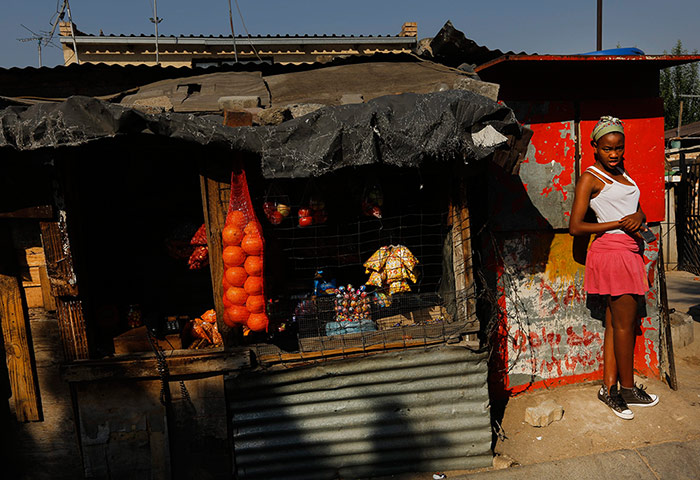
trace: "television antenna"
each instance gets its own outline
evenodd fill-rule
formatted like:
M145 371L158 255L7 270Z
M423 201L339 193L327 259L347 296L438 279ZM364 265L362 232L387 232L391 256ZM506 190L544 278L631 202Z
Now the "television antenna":
M21 26L32 34L32 36L23 38L17 38L17 41L24 42L29 42L33 41L37 42L38 53L39 65L40 69L42 66L42 42L44 42L47 37L44 35L38 34L22 24L20 24Z

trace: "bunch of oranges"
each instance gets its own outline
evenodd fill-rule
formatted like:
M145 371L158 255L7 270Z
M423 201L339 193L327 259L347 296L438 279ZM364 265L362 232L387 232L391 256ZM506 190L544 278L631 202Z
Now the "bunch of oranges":
M224 273L223 285L224 289L224 322L229 326L244 325L253 331L265 331L268 326L268 318L265 312L265 300L263 292L263 240L259 224L255 219L248 221L245 214L238 210L231 210L227 216L225 226L222 232Z

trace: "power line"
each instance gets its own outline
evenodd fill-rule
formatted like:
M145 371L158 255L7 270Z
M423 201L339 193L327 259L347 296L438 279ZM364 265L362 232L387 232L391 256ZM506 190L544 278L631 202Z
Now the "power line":
M262 63L262 60L259 55L252 42L251 36L245 24L245 22L241 11L239 5L238 0L235 0L235 2L242 24L247 35L249 40L250 45L253 51L260 62ZM229 1L229 6L230 4L230 0Z
M233 19L232 12L231 0L228 0L229 14L230 26L232 35L234 51L234 57L236 64L238 61L237 52L236 39L234 29Z

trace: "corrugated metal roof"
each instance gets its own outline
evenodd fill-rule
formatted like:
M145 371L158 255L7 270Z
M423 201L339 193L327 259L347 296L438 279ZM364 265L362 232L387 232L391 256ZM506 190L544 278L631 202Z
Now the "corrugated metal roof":
M649 67L661 69L692 62L700 61L700 55L505 55L478 66L475 70L479 73L485 70L492 69L506 65L513 67L515 65L539 65L544 67L547 64L555 63L560 66L565 63L571 65L588 65L594 63L630 63L643 64Z
M694 122L686 125L682 125L680 131L680 137L693 136L700 136L700 122ZM672 128L665 131L664 136L666 140L677 137L678 130L676 128Z
M269 34L263 35L259 34L257 35L236 35L236 39L259 38L327 38L381 38L385 37L408 38L415 38L413 37L401 37L394 35L367 35L323 34L273 34ZM147 34L109 34L95 35L82 32L78 32L75 39L86 37L98 38L147 37L153 38L155 35ZM159 35L160 38L232 38L232 35L207 35L182 34L178 35ZM62 39L71 39L71 36L61 36Z
M102 63L92 63L61 65L50 67L22 67L0 68L0 95L7 97L34 96L57 98L75 95L100 96L112 94L165 79L181 78L215 72L261 72L264 76L306 71L334 66L387 62L420 62L421 60L410 54L384 54L354 55L343 58L337 58L325 63L294 65L272 64L274 65L244 63L206 67L184 67L145 65L109 65Z
M395 36L378 36L312 35L308 35L242 36L236 36L236 40L242 45L279 45L294 44L298 45L329 44L383 44L388 43L393 44L414 45L417 41L417 37ZM92 45L121 43L128 44L153 44L155 40L155 35L118 35L100 36L86 35L74 36L77 44L88 44ZM162 45L231 45L234 39L230 36L201 36L191 35L187 36L158 36L158 42ZM73 41L72 37L63 36L59 38L62 43L70 45Z
M238 478L312 479L359 478L403 472L465 469L489 466L492 462L486 355L474 353L462 347L443 347L433 349L382 354L362 359L335 361L309 367L245 374L227 381L228 397L231 401L234 447Z

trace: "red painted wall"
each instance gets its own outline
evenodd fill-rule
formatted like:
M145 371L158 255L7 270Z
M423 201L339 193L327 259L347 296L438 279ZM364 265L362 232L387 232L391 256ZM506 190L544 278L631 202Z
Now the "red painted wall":
M590 143L590 134L601 115L616 116L622 120L625 128L625 168L641 189L641 206L647 217L647 222L659 222L664 220L665 206L664 183L664 138L663 101L659 98L649 98L649 99L617 101L583 102L581 108L580 132L581 136L581 172L594 163L593 152Z

